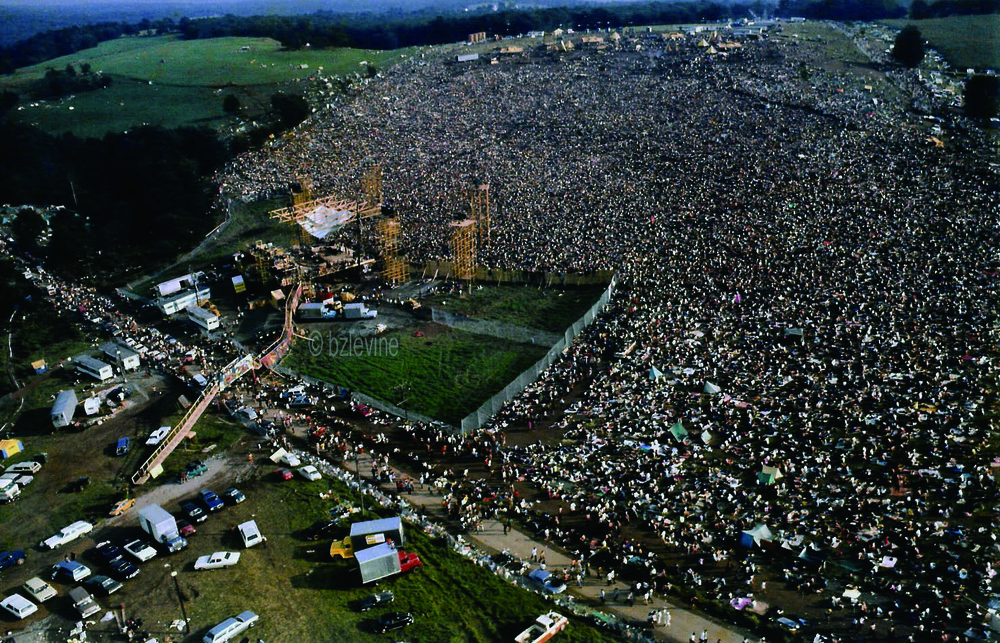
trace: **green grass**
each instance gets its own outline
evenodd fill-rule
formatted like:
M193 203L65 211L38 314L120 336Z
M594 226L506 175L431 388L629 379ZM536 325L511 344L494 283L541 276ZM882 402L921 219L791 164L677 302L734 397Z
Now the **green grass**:
M823 22L805 22L782 24L782 32L785 37L792 38L796 36L798 40L802 41L822 43L824 50L830 58L846 63L867 63L871 61L842 33Z
M51 68L62 69L69 65L90 64L93 71L108 74L113 82L107 89L84 92L68 98L33 105L24 98L12 114L18 122L32 124L47 132L97 137L147 124L171 128L188 125L214 125L228 122L222 110L224 93L234 93L250 113L264 112L269 106L269 96L280 89L279 85L305 80L317 74L340 75L365 71L362 60L378 67L385 67L411 56L413 49L378 51L346 49L283 51L275 40L263 38L226 38L185 41L171 35L148 38L124 38L102 43L96 47L18 70L13 74L0 80L0 90L10 89L22 95ZM240 51L246 45L250 51Z
M390 609L414 612L416 623L391 638L372 633L371 624L382 610L361 614L352 609L353 602L375 590L360 585L354 561L333 561L328 557L329 541L307 543L296 534L316 520L328 517L328 509L345 498L358 501L339 481L308 482L296 479L284 483L265 478L242 485L249 501L200 523L189 548L168 558L147 564L139 578L146 586L140 594L130 582L122 593L130 610L141 614L152 631L181 616L176 591L168 573L178 571L177 579L192 626L192 635L184 640L198 641L211 626L248 608L262 617L251 637L274 641L378 641L402 639L428 641L488 641L509 640L539 614L551 607L539 597L516 589L451 551L443 541L431 538L407 525L405 550L418 552L425 566L422 571L382 581L378 590L390 589L397 597ZM240 549L228 527L252 516L268 539L267 546L244 550L235 568L197 572L190 568L196 556L220 549ZM568 642L614 640L576 619L560 638ZM332 489L336 495L329 500L320 500L318 492ZM253 588L252 592L238 592L238 587ZM381 509L379 515L393 515Z
M933 49L937 50L954 68L963 71L968 68L982 69L987 68L1000 69L1000 15L957 16L922 20L891 20L884 23L898 29L910 24L915 25Z
M573 288L563 290L545 289L529 286L502 286L485 286L461 298L453 295L437 295L431 299L428 305L438 306L446 310L479 319L494 320L525 327L561 333L579 319L599 299L605 288L600 286Z
M356 390L394 404L407 400L403 407L449 423L457 423L544 355L546 347L511 342L433 325L426 336L416 338L411 331L389 332L379 336L379 345L391 347L376 356L357 355L340 356L338 348L322 333L322 355L314 356L311 351L321 352L318 343L296 342L285 364L301 373ZM395 344L399 350L390 349Z
M352 49L310 49L298 51L284 51L278 42L271 39L232 37L185 41L174 35L146 38L127 38L104 42L93 48L18 70L13 76L13 80L41 78L48 68L62 69L68 64L90 63L92 71L158 83L215 87L282 83L306 78L320 71L326 75L340 75L362 70L361 61L381 67L410 55L412 50L375 51ZM301 64L309 65L305 70L300 68ZM241 47L249 47L249 51L241 51Z
M163 463L163 473L158 477L160 482L169 482L178 476L192 460L202 460L213 454L224 453L229 449L241 438L247 435L246 429L221 412L207 411L198 421L193 430L194 435L183 441ZM163 418L162 425L174 426L183 418L183 412L179 412L173 416ZM144 448L140 462L145 460L154 448ZM216 446L206 454L204 450L212 445ZM193 403L196 396L192 394L187 396Z

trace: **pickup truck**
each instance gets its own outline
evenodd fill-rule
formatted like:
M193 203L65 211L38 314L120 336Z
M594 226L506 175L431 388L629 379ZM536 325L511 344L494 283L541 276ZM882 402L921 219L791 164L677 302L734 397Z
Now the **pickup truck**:
M556 612L550 612L536 618L534 623L515 637L515 643L545 643L550 640L553 636L564 629L568 623L568 618Z
M92 531L94 526L90 523L85 521L77 521L65 527L57 534L43 541L40 546L47 549L54 549L62 545L72 541Z

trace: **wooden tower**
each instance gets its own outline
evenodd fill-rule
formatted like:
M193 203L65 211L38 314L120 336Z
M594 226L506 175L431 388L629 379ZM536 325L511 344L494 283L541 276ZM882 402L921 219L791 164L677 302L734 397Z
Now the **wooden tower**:
M484 249L490 247L491 237L491 212L488 183L483 183L470 189L469 194L471 217L476 223L478 234L479 247Z
M407 282L408 274L408 268L405 258L399 256L399 234L400 228L398 220L394 218L386 218L378 221L377 228L383 263L382 278L389 283L396 284Z
M450 223L451 233L451 248L453 259L453 276L458 279L473 281L476 271L476 243L477 239L476 230L476 221L471 219Z

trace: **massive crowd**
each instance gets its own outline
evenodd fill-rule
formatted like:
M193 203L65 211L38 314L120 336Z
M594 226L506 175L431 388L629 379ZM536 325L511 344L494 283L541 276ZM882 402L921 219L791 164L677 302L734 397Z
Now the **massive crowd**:
M559 512L541 516L528 500L511 498L509 507L573 550L612 552L610 568L641 564L664 590L668 558L689 585L710 588L722 601L765 592L760 579L768 572L791 591L822 594L836 611L845 582L860 585L863 599L833 619L851 619L849 637L906 635L919 640L942 640L980 620L983 611L965 597L990 600L999 559L992 525L998 488L990 419L995 397L998 189L988 146L974 129L954 132L944 149L929 143L901 88L872 93L853 72L831 68L815 44L771 38L723 56L708 54L693 41L676 53L651 34L613 50L508 59L468 66L427 59L395 66L356 97L319 111L284 144L241 158L223 179L231 196L249 198L273 193L304 174L323 190L353 191L364 162L376 158L385 170L385 201L399 215L410 261L448 257L447 222L469 213L464 191L476 181L489 181L494 204L492 244L479 252L484 265L508 268L619 271L621 285L610 309L568 349L566 357L476 435L458 442L434 428L420 438L477 455L506 482L529 481L562 501ZM505 447L504 431L544 417L565 439ZM742 533L762 524L772 533L749 549L736 545ZM748 557L770 542L802 557ZM653 544L638 544L629 536L639 524ZM803 560L820 564L795 577Z

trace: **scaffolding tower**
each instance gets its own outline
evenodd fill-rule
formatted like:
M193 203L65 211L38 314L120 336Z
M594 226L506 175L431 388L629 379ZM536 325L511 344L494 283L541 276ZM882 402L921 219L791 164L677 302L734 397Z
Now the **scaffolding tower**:
M394 218L386 218L378 221L377 230L383 262L382 278L386 281L393 284L405 283L408 279L408 266L405 258L399 255L399 236L400 226L398 220Z
M475 220L470 219L450 223L451 231L451 248L453 259L453 275L456 279L473 281L476 271L477 237L476 232L477 226Z
M469 196L471 217L476 223L478 234L479 247L486 248L490 247L491 237L491 212L488 183L482 183L477 186L472 187L469 192Z
M382 168L380 164L376 163L367 167L364 172L362 178L362 199L368 203L373 204L381 204L382 200Z

